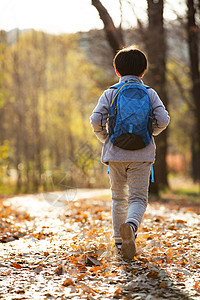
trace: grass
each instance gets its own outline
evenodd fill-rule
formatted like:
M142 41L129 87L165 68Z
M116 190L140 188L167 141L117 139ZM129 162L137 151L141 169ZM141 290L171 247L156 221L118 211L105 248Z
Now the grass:
M15 184L2 184L1 182L0 187L0 195L1 197L5 197L10 196L16 194L16 188Z
M187 204L196 205L200 205L200 183L194 183L190 178L186 178L182 176L176 177L170 177L169 179L169 183L170 187L167 191L163 191L161 194L161 198L165 200L171 200L177 202L181 202Z

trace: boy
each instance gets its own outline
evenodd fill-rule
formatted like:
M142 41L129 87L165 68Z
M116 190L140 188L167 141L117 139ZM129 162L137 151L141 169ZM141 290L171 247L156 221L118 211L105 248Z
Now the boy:
M124 150L114 145L110 140L106 125L108 119L110 106L117 89L110 88L104 91L90 118L91 123L94 132L100 141L104 143L102 154L102 162L109 165L109 169L112 197L112 209L113 235L116 247L121 250L122 256L127 259L132 259L136 254L135 237L147 206L150 171L151 165L155 159L155 145L153 137L148 145L141 149L135 150ZM116 73L120 78L120 82L127 83L130 79L140 85L144 84L141 79L147 68L147 60L145 54L141 51L131 46L119 51L114 58L113 65ZM157 94L152 88L147 88L148 93L152 107L153 120L152 125L153 135L157 135L163 131L169 123L170 118L162 102Z

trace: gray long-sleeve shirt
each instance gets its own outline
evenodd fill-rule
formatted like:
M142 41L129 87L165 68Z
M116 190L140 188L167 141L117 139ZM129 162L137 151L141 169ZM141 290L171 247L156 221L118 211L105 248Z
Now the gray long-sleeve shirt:
M95 134L98 138L104 145L102 151L102 157L101 159L103 163L107 164L111 161L135 162L154 162L155 158L155 152L156 148L153 136L149 145L144 148L137 150L125 150L113 145L114 144L110 141L106 125L108 118L110 105L114 94L117 91L113 89L106 89L102 95L90 118L91 125ZM153 117L153 135L155 136L162 132L168 125L170 120L168 113L165 108L157 93L151 88L149 88L148 91L150 99L152 105ZM139 77L130 75L127 75L120 78L120 82L124 82L131 79L137 80L139 83L143 83Z

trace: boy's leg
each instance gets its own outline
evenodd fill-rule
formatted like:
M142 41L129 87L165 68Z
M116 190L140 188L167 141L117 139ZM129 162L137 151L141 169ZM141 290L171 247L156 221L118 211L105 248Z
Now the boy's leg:
M135 234L138 229L146 209L148 196L148 192L150 169L151 163L140 163L136 162L127 164L127 169L126 167L127 174L127 178L129 189L129 198L128 203L129 205L127 218L125 223L121 225L119 230L122 238L122 242L121 251L123 257L127 259L132 259L136 254L135 238Z
M127 163L121 162L109 162L110 177L112 196L112 213L113 231L113 235L115 242L116 243L120 243L123 241L122 240L119 233L119 228L121 224L125 222L127 218L128 206L128 191L127 178L126 169Z
M127 167L127 178L129 189L129 194L128 205L129 203L128 213L126 221L126 223L128 223L135 227L135 231L137 231L142 220L144 213L145 213L148 201L148 196L149 180L150 174L151 162L133 162L135 163L130 163Z

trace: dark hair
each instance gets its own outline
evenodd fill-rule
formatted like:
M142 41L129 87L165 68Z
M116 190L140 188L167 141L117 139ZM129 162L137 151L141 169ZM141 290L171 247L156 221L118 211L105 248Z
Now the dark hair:
M118 52L115 56L113 60L113 65L118 72L121 76L130 75L140 76L147 68L147 59L145 55L141 50L135 49L133 46L129 46L131 47L124 48Z

